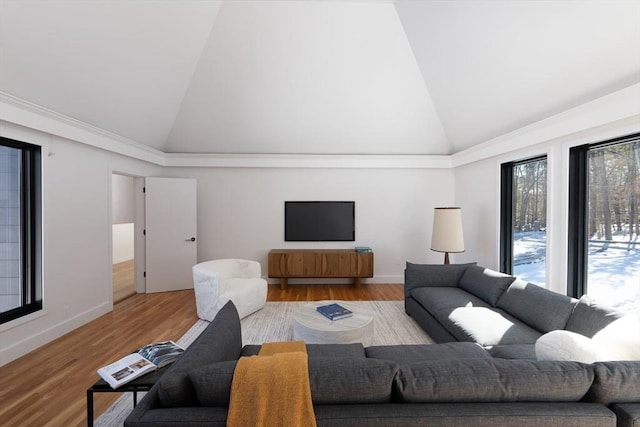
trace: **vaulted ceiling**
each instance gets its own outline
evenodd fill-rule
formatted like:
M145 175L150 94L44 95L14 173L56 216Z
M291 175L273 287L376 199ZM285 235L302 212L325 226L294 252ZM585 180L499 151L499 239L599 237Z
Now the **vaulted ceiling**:
M640 0L549 1L465 0L349 0L99 1L0 1L0 92L168 153L387 154L451 154L640 82Z

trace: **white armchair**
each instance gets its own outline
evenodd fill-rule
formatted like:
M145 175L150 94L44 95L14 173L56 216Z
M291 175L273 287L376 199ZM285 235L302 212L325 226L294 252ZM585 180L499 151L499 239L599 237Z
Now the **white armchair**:
M244 318L265 306L267 294L267 281L261 277L261 267L258 262L238 259L220 259L197 264L192 268L198 318L211 321L222 307L231 299L238 311L240 318Z

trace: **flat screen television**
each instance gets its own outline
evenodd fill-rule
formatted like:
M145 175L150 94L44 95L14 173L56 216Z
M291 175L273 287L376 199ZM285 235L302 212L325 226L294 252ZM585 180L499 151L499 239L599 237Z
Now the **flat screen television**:
M355 202L351 201L285 201L285 241L355 241Z

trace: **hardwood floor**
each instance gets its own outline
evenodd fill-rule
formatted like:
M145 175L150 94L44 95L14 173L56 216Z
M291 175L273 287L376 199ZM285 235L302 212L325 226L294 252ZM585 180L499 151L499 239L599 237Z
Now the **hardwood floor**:
M113 311L20 358L0 368L0 424L4 426L54 426L86 426L86 391L97 379L97 369L150 342L169 339L176 340L184 334L197 319L193 290L152 294L137 294L117 304ZM402 284L363 284L358 290L349 285L293 285L283 291L276 285L269 285L268 301L298 301L331 299L354 300L402 300L404 296ZM117 393L99 393L94 395L96 417L112 404L121 394Z

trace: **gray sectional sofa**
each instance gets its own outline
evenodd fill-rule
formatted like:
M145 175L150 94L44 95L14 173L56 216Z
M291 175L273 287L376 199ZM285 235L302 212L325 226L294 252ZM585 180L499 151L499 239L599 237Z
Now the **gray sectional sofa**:
M567 330L589 337L623 315L614 310L598 305L586 296L578 300L474 264L427 265L407 263L405 271L405 310L437 343L462 341L478 343L495 357L525 359L536 359L534 344L543 334L557 330Z
M496 359L478 344L468 342L453 342L444 344L380 346L364 347L360 344L307 345L311 391L318 426L484 426L638 426L640 417L640 362L624 362L591 364L529 360ZM257 354L260 346L242 346L240 323L235 307L229 302L179 360L175 362L134 409L125 422L125 427L158 426L225 426L233 373L238 358Z

